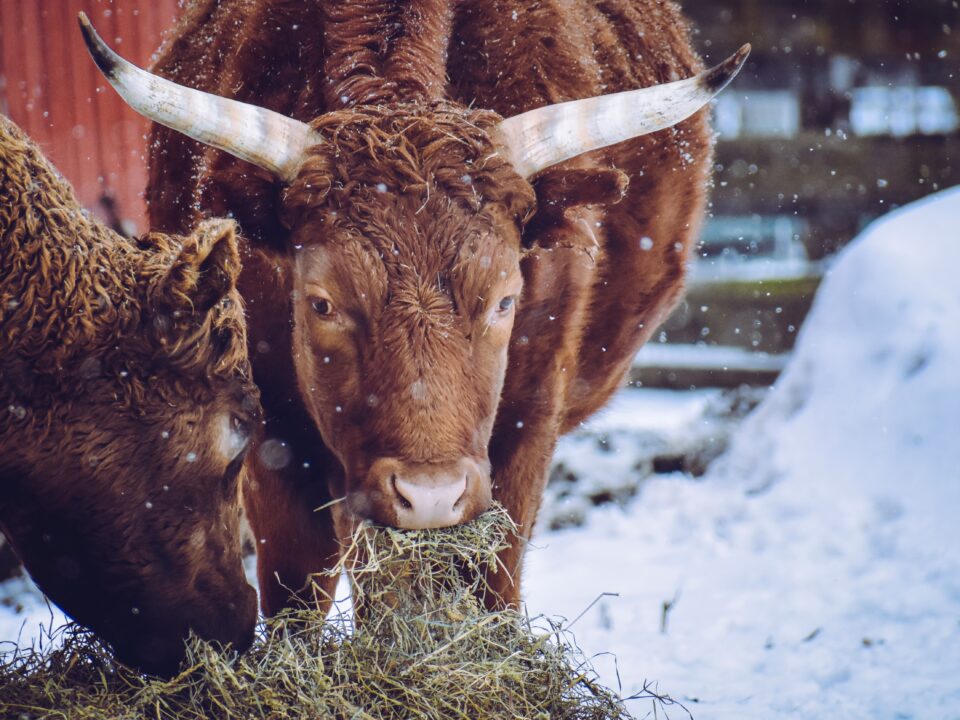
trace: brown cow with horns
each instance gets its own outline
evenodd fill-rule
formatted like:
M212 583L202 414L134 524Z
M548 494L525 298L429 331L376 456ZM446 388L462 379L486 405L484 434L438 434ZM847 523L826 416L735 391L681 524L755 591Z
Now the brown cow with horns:
M489 605L517 604L524 541L532 532L556 439L601 407L621 383L633 357L681 295L685 264L703 215L711 157L710 132L702 107L740 70L749 47L706 73L690 45L685 23L674 5L664 0L460 0L293 2L289 0L200 0L187 10L150 75L114 55L85 24L87 43L103 73L136 111L199 142L156 127L150 149L149 217L159 230L183 231L207 214L231 214L240 224L247 250L240 286L249 308L251 353L266 415L266 431L251 466L244 501L256 536L263 609L273 614L299 596L325 604L335 579L323 579L316 597L307 578L335 562L341 539L363 518L406 528L445 527L472 519L495 498L506 506L523 534L501 557L506 570L491 575Z

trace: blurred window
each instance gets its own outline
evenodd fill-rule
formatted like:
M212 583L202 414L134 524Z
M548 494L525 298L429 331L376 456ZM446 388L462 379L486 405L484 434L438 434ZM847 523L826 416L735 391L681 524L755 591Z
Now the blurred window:
M851 93L850 125L854 133L861 136L889 135L899 137L920 134L928 135L947 134L956 131L960 125L956 104L947 88L937 86L915 87L892 87L874 86L854 89Z
M749 215L745 216L719 216L708 219L702 232L698 255L703 258L721 258L727 260L759 258L782 260L806 260L807 254L802 239L808 229L805 221L794 216L771 216Z
M717 99L714 111L715 127L722 139L732 139L743 136L758 137L793 137L797 135L800 127L800 106L797 94L789 90L759 90L739 94L731 92L721 94Z

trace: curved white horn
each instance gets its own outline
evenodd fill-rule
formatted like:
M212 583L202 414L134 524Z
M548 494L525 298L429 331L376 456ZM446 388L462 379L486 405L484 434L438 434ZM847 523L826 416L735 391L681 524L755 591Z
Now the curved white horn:
M180 132L198 141L222 150L267 170L286 182L293 180L308 148L321 142L320 137L306 124L270 110L182 86L140 69L119 56L107 46L93 28L84 12L78 18L86 45L95 62L111 84L132 109L151 120Z
M519 173L528 178L546 168L586 152L664 129L684 120L704 106L732 80L742 67L752 48L748 43L722 63L691 78L642 89L555 104L532 110L502 121L495 131L494 140Z

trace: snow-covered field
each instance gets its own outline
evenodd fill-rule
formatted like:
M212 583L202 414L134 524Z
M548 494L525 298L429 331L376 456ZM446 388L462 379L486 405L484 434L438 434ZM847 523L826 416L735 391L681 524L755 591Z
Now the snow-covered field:
M630 695L651 679L699 718L872 718L960 719L960 280L960 190L945 192L893 214L871 227L834 262L798 342L791 364L758 408L734 432L730 449L699 478L682 472L650 474L652 457L683 448L725 445L729 426L716 411L721 394L625 390L606 411L561 444L542 529L528 554L525 592L530 612L575 618L603 592L620 594L602 598L572 626L582 647L594 659L604 681ZM18 580L0 585L0 638L29 640L50 617L45 605ZM650 707L638 702L632 709L642 717Z
M626 694L650 678L703 718L960 718L960 280L960 189L935 196L880 220L841 255L829 274L798 341L793 362L761 406L739 428L730 451L699 481L680 474L650 480L626 511L610 508L594 511L585 527L539 535L529 556L526 592L530 611L577 616L601 591L621 593L619 598L605 598L573 627L587 653L614 652ZM596 658L607 683L617 683L612 658ZM664 602L672 603L663 629Z

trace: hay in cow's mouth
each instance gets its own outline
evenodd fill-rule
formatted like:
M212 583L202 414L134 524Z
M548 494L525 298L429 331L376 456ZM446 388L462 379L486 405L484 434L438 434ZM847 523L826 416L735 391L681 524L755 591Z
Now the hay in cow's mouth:
M597 684L592 670L560 626L513 612L485 612L476 598L479 579L494 562L513 526L505 511L495 508L468 525L433 531L403 531L367 526L358 529L346 561L352 563L362 622L356 630L342 614L325 620L309 610L287 613L264 624L252 649L240 657L218 651L206 643L192 639L182 673L167 681L142 676L115 662L106 648L89 633L74 627L64 630L62 647L51 652L21 651L8 657L0 670L0 718L66 717L79 719L126 718L482 718L629 718L620 697Z

